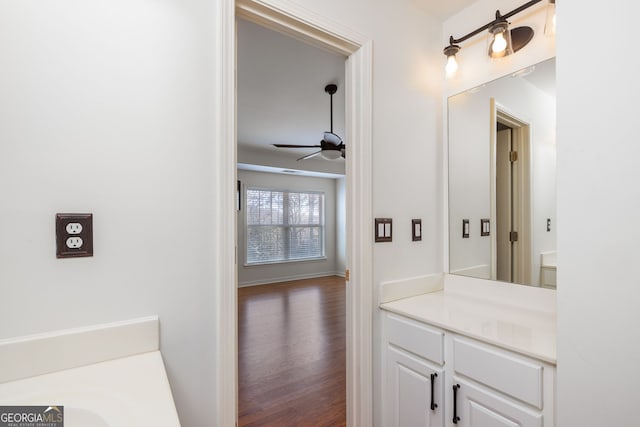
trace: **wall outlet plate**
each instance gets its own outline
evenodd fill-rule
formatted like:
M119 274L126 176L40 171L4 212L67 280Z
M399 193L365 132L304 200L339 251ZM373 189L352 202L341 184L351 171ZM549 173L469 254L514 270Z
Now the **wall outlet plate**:
M56 216L56 258L85 257L93 256L92 214L74 214L58 213Z

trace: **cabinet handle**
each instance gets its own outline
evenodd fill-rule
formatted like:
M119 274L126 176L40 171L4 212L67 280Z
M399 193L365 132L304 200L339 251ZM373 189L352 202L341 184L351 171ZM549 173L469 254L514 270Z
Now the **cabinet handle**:
M431 397L430 408L432 411L436 411L435 410L438 406L434 401L434 388L435 378L438 376L437 373L432 373L431 375L430 373L431 383Z
M459 384L455 384L454 386L453 384L453 416L452 423L457 424L459 420L460 422L460 417L457 416L457 391L460 387L460 385Z

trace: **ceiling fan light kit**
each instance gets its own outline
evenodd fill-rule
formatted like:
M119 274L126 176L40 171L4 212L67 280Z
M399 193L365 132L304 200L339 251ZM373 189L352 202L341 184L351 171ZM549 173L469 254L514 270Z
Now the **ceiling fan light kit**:
M345 158L345 145L341 137L333 132L333 96L337 91L338 87L334 84L329 84L325 86L324 91L330 95L330 131L324 132L323 139L321 140L319 145L307 145L285 144L272 144L276 147L283 148L320 148L320 150L297 159L298 161L308 159L318 155L327 160L337 160L341 158Z

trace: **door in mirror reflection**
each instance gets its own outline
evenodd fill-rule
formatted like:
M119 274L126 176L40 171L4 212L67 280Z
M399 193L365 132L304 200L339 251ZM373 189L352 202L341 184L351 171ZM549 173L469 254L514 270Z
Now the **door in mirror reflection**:
M495 265L490 279L516 283L530 283L529 253L526 249L530 244L530 229L529 216L526 214L530 205L529 158L530 145L529 141L530 129L529 124L503 111L496 104L495 100L491 99L492 116L496 121L491 123L495 128L495 134L490 138L495 156L492 160L492 178L495 182L491 195L491 206L496 215L490 219L496 224L496 235L492 245L496 247L496 253L492 260Z
M448 107L449 129L449 169L450 273L494 280L538 286L542 284L541 273L545 267L543 259L550 259L549 254L556 254L555 229L546 225L555 222L556 200L555 171L555 59L530 68L527 73L516 73L449 98ZM462 219L470 219L470 236L463 239L459 232ZM488 219L491 233L481 232L481 221Z
M496 216L495 220L497 248L496 260L497 266L497 280L509 282L514 282L513 274L514 270L513 262L514 254L519 248L519 242L513 233L514 211L514 200L517 186L513 186L514 170L517 166L512 163L511 153L517 153L512 146L512 129L506 126L502 129L498 121L496 144Z

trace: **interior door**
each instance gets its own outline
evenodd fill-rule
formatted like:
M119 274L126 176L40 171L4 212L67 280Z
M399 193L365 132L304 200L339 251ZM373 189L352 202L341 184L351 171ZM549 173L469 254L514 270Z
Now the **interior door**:
M509 235L512 229L513 223L513 219L512 215L513 211L512 193L513 189L512 176L512 164L510 160L510 153L512 150L512 131L509 127L505 129L499 126L497 134L496 151L496 232L497 254L497 280L509 282L513 282L513 259L512 246Z

